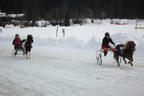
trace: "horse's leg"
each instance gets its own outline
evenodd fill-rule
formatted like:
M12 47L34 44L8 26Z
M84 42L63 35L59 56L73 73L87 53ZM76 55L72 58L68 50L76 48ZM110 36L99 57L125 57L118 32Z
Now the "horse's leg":
M28 52L26 48L26 59L28 59Z
M30 46L29 53L29 59L31 59L31 54L30 54L32 46L31 48Z
M26 48L26 59L30 59L30 49L28 45Z
M28 53L28 59L30 59L30 50Z
M130 63L132 67L133 65L133 57L131 55L131 63Z
M120 64L122 62L120 57L119 60Z
M133 62L131 62L131 66L133 66Z
M128 63L132 65L130 66L133 66L133 64L131 60L130 59Z
M129 60L129 62L128 63L132 65L130 66L133 66L133 62L132 64L133 60L133 57L131 56L126 58L130 59Z
M119 56L116 57L116 58L118 65L119 67L120 65L119 60Z
M30 59L30 51L28 51L26 55L26 59Z
M120 66L119 59L119 58L118 54L114 53L114 57L117 62L118 66Z
M125 57L123 57L123 60L126 65L127 63L125 59Z

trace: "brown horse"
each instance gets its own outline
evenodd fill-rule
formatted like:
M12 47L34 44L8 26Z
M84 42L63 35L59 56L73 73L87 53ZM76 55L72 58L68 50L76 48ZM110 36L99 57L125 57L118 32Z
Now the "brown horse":
M127 64L126 60L124 59L126 58L130 61L128 63L131 64L132 67L133 65L132 61L133 63L133 54L135 50L136 45L134 41L127 41L125 45L121 44L117 45L115 49L117 50L115 51L114 52L114 57L116 60L118 64L119 67L120 65L119 60L119 56L123 57L123 59L125 63L126 64Z

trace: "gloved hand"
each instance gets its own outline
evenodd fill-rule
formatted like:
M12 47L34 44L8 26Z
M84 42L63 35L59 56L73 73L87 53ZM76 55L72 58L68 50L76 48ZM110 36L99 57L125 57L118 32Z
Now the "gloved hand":
M114 43L113 46L114 47L117 45Z

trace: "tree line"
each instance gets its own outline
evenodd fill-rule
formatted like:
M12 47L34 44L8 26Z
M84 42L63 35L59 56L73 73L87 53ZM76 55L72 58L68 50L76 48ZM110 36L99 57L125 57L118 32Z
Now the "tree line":
M0 9L3 11L10 13L22 13L26 14L25 19L29 20L44 19L50 20L53 19L58 19L77 18L102 18L100 19L107 18L127 18L131 19L136 18L144 18L143 12L144 12L143 8L144 9L143 5L142 0L0 0Z

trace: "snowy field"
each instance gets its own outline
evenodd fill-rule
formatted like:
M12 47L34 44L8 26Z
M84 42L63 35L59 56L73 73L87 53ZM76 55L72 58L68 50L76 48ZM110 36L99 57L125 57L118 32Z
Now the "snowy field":
M18 27L7 26L4 28L0 28L3 30L0 34L0 96L144 96L144 48L144 29L134 30L135 25L132 20L126 25L121 25L109 24L106 20L101 24L91 24L77 25L73 25L69 27L58 27L58 38L56 38L56 32L57 26L37 27L30 27L22 29ZM136 50L134 54L134 66L126 65L123 62L119 68L116 62L113 58L112 52L109 52L107 56L102 58L103 60L103 65L99 66L96 62L96 51L100 49L101 45L101 42L105 32L109 32L113 40L116 44L123 43L129 40L134 40L136 43ZM20 34L22 39L26 38L27 34L32 34L34 38L34 41L30 60L26 60L24 56L20 52L18 56L13 56L11 55L13 48L12 41L16 33ZM65 28L65 38L63 38L62 29Z

